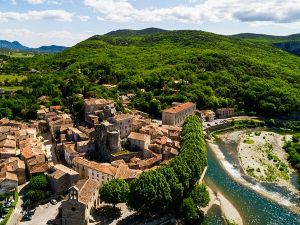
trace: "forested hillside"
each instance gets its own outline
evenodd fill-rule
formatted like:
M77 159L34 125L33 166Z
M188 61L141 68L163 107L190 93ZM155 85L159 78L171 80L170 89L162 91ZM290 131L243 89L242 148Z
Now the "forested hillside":
M107 35L92 37L63 52L52 55L44 55L31 58L11 58L0 69L2 74L16 73L29 76L23 82L24 90L19 92L12 97L8 95L0 101L1 116L34 117L35 99L43 95L50 95L53 101L48 104L64 104L71 112L78 113L82 103L77 94L82 94L86 97L107 97L117 99L121 93L137 93L133 106L154 115L160 115L160 110L168 106L174 101L191 101L196 102L198 108L236 107L239 112L257 113L269 116L289 115L292 111L300 111L300 58L280 50L266 42L259 42L198 31L167 31L158 32L151 30L151 32L124 32L114 32ZM118 89L107 89L101 84L118 84ZM38 70L39 73L27 73L32 69ZM16 103L24 106L17 109Z
M268 43L287 52L295 55L300 56L300 34L295 34L287 36L276 36L257 34L253 34L246 33L242 34L234 35L232 37L243 39L247 39L253 41Z

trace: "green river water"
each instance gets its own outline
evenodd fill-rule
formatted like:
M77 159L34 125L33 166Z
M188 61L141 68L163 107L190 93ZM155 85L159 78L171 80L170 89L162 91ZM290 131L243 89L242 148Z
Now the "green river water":
M209 147L207 147L208 163L208 169L205 178L205 182L215 190L213 191L219 191L229 200L230 200L240 213L245 225L300 225L300 215L291 211L286 207L270 200L260 195L250 188L242 185L234 181L223 168L214 153ZM252 185L264 188L275 194L279 195L289 204L300 205L300 197L291 195L288 190L283 190L272 184L258 184L252 181ZM224 222L221 217L219 207L215 206L208 212L206 224L213 225L222 225ZM230 163L234 164L230 155L226 155L226 151L228 150L219 140L217 142L226 158Z

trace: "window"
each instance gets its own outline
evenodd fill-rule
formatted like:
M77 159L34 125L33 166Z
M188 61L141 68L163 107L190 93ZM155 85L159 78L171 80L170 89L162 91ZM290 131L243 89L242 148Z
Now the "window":
M74 207L71 208L72 211L76 211L76 208Z

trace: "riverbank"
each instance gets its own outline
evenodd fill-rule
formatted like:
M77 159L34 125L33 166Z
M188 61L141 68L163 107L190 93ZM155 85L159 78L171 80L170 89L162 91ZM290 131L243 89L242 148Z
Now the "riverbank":
M213 205L216 205L220 207L222 214L222 215L226 220L238 225L243 225L243 221L241 216L237 209L236 209L232 203L219 192L216 192L216 193L210 188L212 187L207 186L210 196L210 202L208 206L202 209L205 214L211 209Z
M208 141L207 144L217 158L220 163L221 166L233 180L240 184L253 190L257 193L264 197L269 199L288 208L294 212L300 214L300 207L292 203L287 199L283 196L275 192L275 193L271 191L266 190L263 186L258 183L259 184L254 184L249 182L243 178L241 171L238 169L236 165L234 165L227 160L226 160L225 156L217 144L211 141Z

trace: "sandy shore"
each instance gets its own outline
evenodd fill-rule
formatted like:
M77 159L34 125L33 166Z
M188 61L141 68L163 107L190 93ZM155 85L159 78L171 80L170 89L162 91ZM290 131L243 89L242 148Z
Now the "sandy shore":
M219 192L215 193L210 187L207 187L210 195L210 202L208 206L202 209L205 214L206 214L213 205L219 205L221 209L222 215L228 220L238 225L243 225L243 221L241 216L237 209L235 208L231 202L227 199Z
M214 153L218 159L225 171L237 182L245 186L250 188L259 194L271 200L287 207L291 210L295 212L300 213L300 208L294 205L282 196L281 196L276 193L270 192L266 190L259 185L254 185L248 182L243 178L241 172L236 169L235 169L233 165L227 161L224 155L217 144L211 142L207 142L210 148Z

